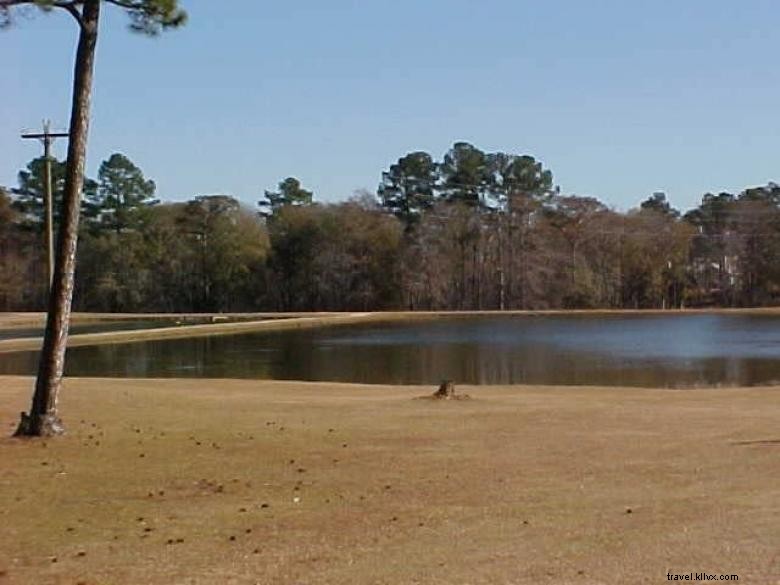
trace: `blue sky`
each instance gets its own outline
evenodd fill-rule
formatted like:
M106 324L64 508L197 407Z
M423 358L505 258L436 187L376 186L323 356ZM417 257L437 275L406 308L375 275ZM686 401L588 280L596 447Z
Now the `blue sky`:
M360 188L375 189L383 169L407 152L426 149L439 159L454 141L466 140L484 149L536 155L551 170L563 192L596 196L618 209L630 208L654 191L665 190L676 207L694 207L705 191L733 190L780 179L780 69L777 65L777 28L780 6L775 0L671 0L652 2L633 0L481 0L299 0L295 2L181 0L191 17L187 27L152 40L126 33L123 13L106 6L99 47L88 169L94 175L100 161L117 150L129 155L158 185L158 197L177 201L199 194L228 193L251 205L285 176L295 175L323 201L344 199ZM68 118L75 29L67 14L22 16L13 29L0 32L0 162L0 184L15 185L17 170L40 151L38 145L18 139L18 130L36 127L45 116L64 128Z

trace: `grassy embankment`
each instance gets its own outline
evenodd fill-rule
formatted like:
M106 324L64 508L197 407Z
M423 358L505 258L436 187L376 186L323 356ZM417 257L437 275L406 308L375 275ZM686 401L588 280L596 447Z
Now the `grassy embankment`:
M123 584L380 584L665 583L667 571L738 574L742 583L778 583L780 572L780 402L777 388L681 391L611 388L459 387L473 396L471 401L437 402L411 399L433 389L422 388L216 380L69 380L62 395L62 413L70 433L45 442L0 439L0 583ZM0 429L10 434L20 411L29 404L30 378L0 378Z

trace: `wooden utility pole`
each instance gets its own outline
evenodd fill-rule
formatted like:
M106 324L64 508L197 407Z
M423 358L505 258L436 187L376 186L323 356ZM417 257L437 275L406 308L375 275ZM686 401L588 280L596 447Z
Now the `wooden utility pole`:
M69 133L54 133L50 131L50 121L46 120L43 124L43 133L24 133L21 135L22 139L36 139L42 141L44 148L44 192L45 214L45 244L47 256L47 262L48 284L50 289L54 273L54 248L53 225L53 192L51 162L51 146L56 138L65 138L69 137Z

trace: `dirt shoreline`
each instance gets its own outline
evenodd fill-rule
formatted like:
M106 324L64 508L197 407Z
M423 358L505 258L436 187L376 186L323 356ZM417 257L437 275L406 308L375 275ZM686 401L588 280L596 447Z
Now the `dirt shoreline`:
M534 316L567 315L598 316L641 315L739 314L748 315L780 315L780 308L766 308L736 309L634 310L555 310L533 311L408 311L386 312L314 313L237 313L215 314L136 314L74 313L73 323L88 324L121 320L135 320L212 318L216 320L231 319L244 319L240 322L226 322L145 329L71 335L69 339L69 347L107 344L221 335L260 331L273 331L353 324L363 322L390 322L402 320L428 320L432 319L483 316ZM42 327L45 322L45 313L0 313L0 329L16 329L28 327ZM42 337L0 340L0 353L15 351L34 351L39 349L42 343Z
M33 381L26 377L0 377L0 539L0 583L229 584L424 584L667 583L667 572L736 574L743 583L776 584L780 576L780 400L776 387L683 391L626 388L506 386L457 387L472 397L465 401L413 400L434 390L428 387L233 380L67 379L60 404L69 434L47 442L8 439L21 409L27 408Z

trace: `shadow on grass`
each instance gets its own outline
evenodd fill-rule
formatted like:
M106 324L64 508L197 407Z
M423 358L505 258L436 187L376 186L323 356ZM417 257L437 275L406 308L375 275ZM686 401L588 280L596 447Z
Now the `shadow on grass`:
M760 440L737 441L732 443L733 445L742 446L754 445L773 446L780 446L780 439L764 439Z

